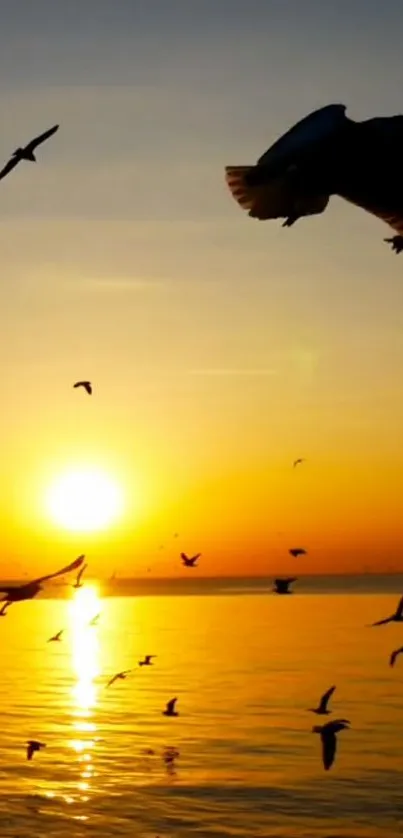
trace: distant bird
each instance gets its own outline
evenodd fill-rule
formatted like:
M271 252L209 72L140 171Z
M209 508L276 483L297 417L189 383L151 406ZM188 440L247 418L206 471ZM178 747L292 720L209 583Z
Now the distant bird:
M297 458L293 463L293 468L295 468L300 464L301 464L306 461L305 458Z
M79 568L84 560L85 556L81 555L69 565L56 572L36 579L28 583L16 586L8 586L0 587L0 592L7 593L2 602L8 601L9 603L31 599L37 595L42 589L42 583L57 577L68 573Z
M46 747L46 744L40 742L36 740L28 740L27 745L26 754L27 752L27 759L30 760L32 759L34 753Z
M393 614L387 618L378 621L372 624L371 623L372 627L386 624L390 622L403 622L403 595L399 602L396 610L394 614Z
M297 557L300 555L306 555L307 551L303 548L293 548L289 549L289 554L293 556L293 557Z
M319 715L326 715L332 713L327 707L328 703L336 688L336 686L332 686L321 698L317 708L309 708L310 711Z
M162 758L166 766L168 774L175 774L175 763L177 758L179 758L180 754L179 750L173 747L166 747L162 753Z
M174 717L179 715L179 713L175 710L175 706L178 698L174 698L167 702L166 708L163 712L163 715L170 717Z
M157 656L155 655L145 655L144 659L138 662L138 665L141 666L147 666L152 665L151 660Z
M129 670L122 671L114 675L106 685L106 687L108 687L112 685L115 681L120 680L124 680L133 670L131 669Z
M350 721L343 719L339 719L327 723L327 724L320 726L315 726L312 728L312 732L320 734L322 743L322 759L325 770L329 770L333 763L335 758L337 743L336 734L344 729L349 729Z
M179 537L179 532L178 534L177 532L173 534L173 538L175 538L175 539Z
M64 630L61 630L53 636L49 638L47 642L57 642L61 641Z
M390 656L389 663L390 666L393 667L395 663L397 656L403 652L403 647L400 647L392 652Z
M77 575L75 584L73 586L74 589L78 589L82 587L81 579L84 572L87 569L88 565L86 564L81 567L81 568Z
M293 582L297 581L297 577L289 577L285 578L278 578L274 579L274 586L273 590L279 594L290 594L294 592L290 590L289 591L289 587Z
M83 387L90 396L92 393L92 386L90 381L78 381L80 382L76 382L73 386L75 388Z
M400 166L403 131L403 116L379 117L357 122L346 117L346 105L332 104L313 112L297 123L262 155L255 166L226 166L226 181L234 199L252 217L261 220L277 218L285 218L283 225L290 228L300 217L323 213L332 195L337 195L386 222L398 234L387 240L397 254L403 250L403 172Z
M7 615L6 613L8 608L11 604L10 602L6 600L3 605L0 611L0 617L8 616Z
M197 567L196 561L203 554L199 553L197 554L192 557L188 557L183 551L180 555L184 566L189 567Z
M89 625L92 626L97 626L100 617L100 613L99 613L96 615L90 620Z
M18 148L13 152L12 156L0 172L0 180L4 178L14 168L23 160L34 162L36 162L36 158L33 152L38 146L52 136L58 129L60 125L55 125L50 129L33 139L24 147Z

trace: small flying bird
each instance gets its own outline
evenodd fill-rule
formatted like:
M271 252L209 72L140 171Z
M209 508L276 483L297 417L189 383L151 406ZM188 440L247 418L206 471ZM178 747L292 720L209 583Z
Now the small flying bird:
M47 642L57 642L61 641L64 630L61 630L53 636L49 638Z
M27 745L26 754L27 752L27 759L30 760L32 759L33 755L36 751L40 751L41 749L46 747L46 744L40 742L36 740L28 740Z
M274 586L273 591L279 594L290 594L294 592L290 590L289 591L289 587L293 582L297 581L297 577L289 577L285 578L280 578L274 579Z
M162 714L169 717L176 717L180 714L175 710L176 701L177 703L177 699L176 697L167 702L166 708L163 712Z
M336 734L344 729L349 729L350 721L343 719L339 719L327 723L327 724L320 726L314 726L311 732L320 733L322 744L322 759L325 770L329 770L333 763L335 758L337 743Z
M188 557L183 551L180 555L184 566L189 567L197 567L196 561L203 554L199 553L191 557Z
M115 681L120 680L124 680L133 670L131 669L129 670L122 671L114 675L106 685L106 687L108 687L112 685Z
M73 586L74 589L78 589L82 587L84 585L81 583L81 579L84 572L87 568L89 566L86 564L81 567L81 568L77 575L75 584Z
M400 166L403 131L403 116L379 117L357 122L346 116L346 105L332 104L313 112L297 123L266 151L254 166L227 166L225 170L226 182L235 201L253 218L261 220L284 218L283 226L290 227L301 217L323 213L332 195L336 195L374 215L389 225L397 235L385 240L397 254L403 251L403 172Z
M400 647L392 652L390 656L389 663L390 666L393 667L395 663L397 656L403 652L403 647Z
M141 666L147 666L152 665L151 660L157 656L155 655L145 655L144 659L138 662L138 665Z
M319 715L329 715L332 711L327 708L328 703L336 688L336 686L332 686L321 698L317 708L308 708L310 712L315 713Z
M1 610L0 611L0 617L2 617L7 616L7 612L6 614L8 608L12 603L6 600L2 606Z
M307 551L303 548L293 548L289 549L289 554L293 556L293 557L297 557L300 555L306 555Z
M8 586L0 587L0 592L7 593L2 602L8 601L9 603L31 599L37 595L42 589L42 583L57 577L78 569L84 561L85 556L81 555L69 565L56 572L36 579L28 583L16 586Z
M306 461L305 458L297 458L293 463L293 468L295 468L300 464L301 464Z
M50 129L33 139L24 147L16 149L9 160L0 172L0 179L2 179L23 160L34 162L37 162L33 151L42 143L52 136L58 129L60 125L55 125Z
M92 393L92 386L90 381L78 381L80 382L76 382L73 386L73 388L76 388L83 387L90 396Z
M393 614L387 618L378 621L371 624L372 627L386 624L390 622L403 622L403 595L399 602L396 610L394 614Z
M89 625L92 626L97 626L100 617L100 613L99 613L96 615L90 620Z

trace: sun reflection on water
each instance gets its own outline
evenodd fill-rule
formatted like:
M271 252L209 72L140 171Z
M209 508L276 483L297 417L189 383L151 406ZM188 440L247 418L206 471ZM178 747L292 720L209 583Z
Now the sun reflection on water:
M86 586L77 591L70 607L70 614L72 645L72 664L76 679L73 689L73 722L74 736L71 741L71 747L76 753L80 768L80 777L77 785L81 801L87 801L90 782L93 778L94 772L92 751L96 740L96 724L93 718L93 712L96 705L98 687L94 681L100 673L98 629L90 622L101 612L101 604L96 587Z

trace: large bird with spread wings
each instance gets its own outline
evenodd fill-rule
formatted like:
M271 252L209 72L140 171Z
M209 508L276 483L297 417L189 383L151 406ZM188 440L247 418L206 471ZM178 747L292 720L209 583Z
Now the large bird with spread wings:
M226 166L226 181L235 200L251 217L261 220L285 218L283 226L291 227L300 217L323 213L332 195L337 195L369 212L387 223L397 235L386 240L397 254L403 250L403 115L380 117L358 122L346 117L346 107L341 104L331 104L308 115L288 131L263 154L255 166Z
M71 563L60 570L56 572L43 576L24 584L16 586L6 586L0 587L0 591L6 594L2 601L9 603L31 599L37 595L42 589L43 583L52 579L68 573L77 569L81 566L84 561L85 556L81 555Z
M50 138L58 130L59 126L55 125L40 135L31 140L26 146L17 148L13 153L10 159L0 171L0 179L2 179L6 176L23 160L33 162L37 162L34 152L38 146Z

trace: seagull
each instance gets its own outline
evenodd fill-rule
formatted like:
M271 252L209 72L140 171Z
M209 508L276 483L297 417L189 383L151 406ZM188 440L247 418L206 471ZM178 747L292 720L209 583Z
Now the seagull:
M30 760L32 759L34 753L39 750L46 747L46 744L40 742L36 740L28 740L27 743L27 747L26 751L27 755L27 759Z
M188 557L183 551L180 555L184 566L189 567L197 567L196 560L203 554L199 553L197 554L192 557Z
M293 557L297 557L300 555L306 555L307 551L303 548L291 548L290 550L289 548L289 552Z
M82 587L81 578L85 570L87 569L88 565L86 564L82 566L77 575L75 584L73 586L74 589L78 589Z
M285 578L280 578L274 579L274 586L273 591L279 594L290 594L294 592L290 590L289 591L289 587L293 582L297 581L297 577L289 577Z
M6 614L8 608L11 604L12 603L6 600L2 606L1 610L0 611L0 617L4 617L7 616L7 612Z
M92 393L92 386L90 381L78 381L80 382L76 382L73 386L73 388L83 387L90 396Z
M122 671L114 675L106 685L106 687L108 687L112 685L116 680L124 680L133 670L132 669L128 670Z
M140 666L145 666L152 665L151 660L157 656L155 655L145 655L144 660L139 661L138 664Z
M57 642L61 641L64 630L61 630L53 636L49 638L47 642Z
M322 741L322 759L325 770L329 770L333 763L335 758L337 743L336 734L344 729L349 729L350 721L343 719L338 719L321 726L315 726L312 728L312 732L319 733Z
M390 666L393 667L395 663L397 656L403 652L403 647L400 647L392 652L390 656L389 663Z
M309 711L315 713L319 715L329 715L332 711L327 709L328 703L336 688L336 686L332 686L321 698L317 708L309 708Z
M372 624L372 627L386 624L390 622L403 622L403 595L399 602L396 610L394 614L393 614L387 618L378 621Z
M233 198L251 217L261 220L277 218L285 218L283 226L291 227L300 217L323 213L332 195L337 195L386 222L397 235L385 240L397 254L403 251L403 171L400 165L403 131L403 115L380 117L358 122L346 117L346 106L342 104L331 104L313 112L297 123L265 152L254 166L227 166L225 170L226 181Z
M0 587L0 592L7 593L2 602L8 601L9 603L31 599L37 595L42 589L42 583L57 577L68 573L79 568L83 563L85 556L81 555L69 565L56 572L36 579L28 583L16 586L8 586Z
M295 468L300 464L301 464L306 461L305 458L297 458L293 463L293 468Z
M16 149L9 160L0 172L0 179L2 179L23 160L34 162L36 162L36 158L33 151L42 143L52 136L58 129L60 125L55 125L50 129L33 139L24 147Z
M177 701L177 698L174 698L167 702L166 708L163 712L162 714L169 717L176 717L180 714L175 710L175 705Z
M90 620L89 625L92 626L97 626L100 615L100 613L99 613L96 615Z

